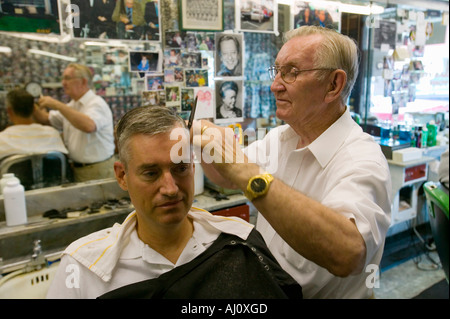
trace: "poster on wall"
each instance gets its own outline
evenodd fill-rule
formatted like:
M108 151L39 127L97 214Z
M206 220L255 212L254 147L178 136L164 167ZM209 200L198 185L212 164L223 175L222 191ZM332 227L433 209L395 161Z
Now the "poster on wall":
M161 30L159 0L147 0L143 1L131 0L97 0L93 1L79 0L71 0L71 4L74 18L73 36L77 38L94 39L112 39L135 40L160 41Z
M318 2L318 3L307 1L295 1L294 8L295 13L293 17L294 21L294 28L306 25L312 25L325 27L333 29L340 31L340 13L338 5L328 2L326 4Z
M215 38L216 47L215 56L215 77L238 77L243 76L243 70L242 66L243 56L243 34L221 33L216 33Z
M59 14L58 0L12 0L10 1L0 1L0 31L21 32L47 34L61 34L61 28Z
M243 122L243 80L215 80L215 89L216 107L214 121L216 123L228 123Z
M242 31L253 32L276 33L278 32L277 11L277 5L275 0L236 0L236 20L237 28Z
M223 0L199 0L193 1L183 0L179 0L180 19L181 25L181 29L185 30L200 31L223 31Z

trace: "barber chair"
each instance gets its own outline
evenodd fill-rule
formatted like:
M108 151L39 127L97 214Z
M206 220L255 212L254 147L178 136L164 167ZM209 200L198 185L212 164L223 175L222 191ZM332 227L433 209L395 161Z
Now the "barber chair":
M16 177L20 179L22 185L24 186L25 190L29 190L60 185L67 182L68 169L69 167L67 158L64 153L52 151L52 152L41 153L23 154L12 155L5 158L0 162L0 176L6 173L14 173Z
M430 181L425 183L423 187L427 201L428 212L430 219L430 223L433 237L442 265L448 283L449 281L449 195L448 190L439 183Z

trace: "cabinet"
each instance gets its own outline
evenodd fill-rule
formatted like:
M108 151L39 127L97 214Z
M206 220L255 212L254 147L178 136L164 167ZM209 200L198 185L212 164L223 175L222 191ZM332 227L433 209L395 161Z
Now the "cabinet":
M422 157L421 159L407 162L396 162L392 160L388 160L392 184L392 202L391 225L415 218L417 215L417 205L418 191L423 182L427 181L428 175L428 163L435 159L431 157Z

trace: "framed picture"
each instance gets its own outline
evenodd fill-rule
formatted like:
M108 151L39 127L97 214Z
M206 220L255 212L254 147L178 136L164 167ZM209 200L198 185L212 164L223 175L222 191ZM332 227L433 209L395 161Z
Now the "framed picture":
M149 72L161 72L162 68L160 56L160 52L146 51L129 51L129 68L130 72L140 72L144 73Z
M215 77L239 77L243 76L243 70L242 66L243 56L243 34L223 33L216 33L215 38L216 47L215 56Z
M278 8L275 0L236 0L236 23L239 29L243 31L251 32L278 33L278 20L277 10Z
M195 1L179 0L180 20L182 30L205 31L223 31L223 0L199 0Z
M228 123L243 122L243 80L215 80L215 90L216 106L214 122L217 123Z

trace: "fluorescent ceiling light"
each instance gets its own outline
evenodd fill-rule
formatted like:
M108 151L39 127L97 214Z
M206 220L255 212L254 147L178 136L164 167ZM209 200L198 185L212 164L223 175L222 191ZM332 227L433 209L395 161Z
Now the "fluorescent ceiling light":
M24 39L38 41L42 41L50 43L66 43L70 41L72 37L68 34L61 35L47 34L28 33L14 32L0 32L1 34L5 34L9 36L12 36Z
M46 51L34 49L29 49L28 52L29 53L41 55L50 57L67 61L72 62L76 62L77 60L77 58L65 56L53 53Z
M10 47L2 46L0 46L0 53L11 53L12 51Z
M340 11L350 13L360 14L365 15L376 14L380 14L384 12L384 8L382 6L376 5L368 5L364 6L360 5L354 5L350 4L340 3L339 6Z
M90 46L107 46L122 47L126 47L126 44L125 44L120 41L117 41L111 40L106 42L94 41L88 41L84 42L85 45Z

